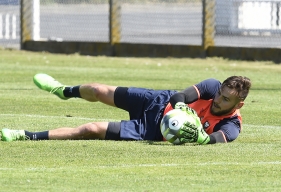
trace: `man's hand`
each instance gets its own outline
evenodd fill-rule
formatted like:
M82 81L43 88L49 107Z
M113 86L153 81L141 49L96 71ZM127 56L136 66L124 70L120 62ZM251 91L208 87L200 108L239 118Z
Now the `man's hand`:
M188 106L184 103L183 102L179 102L175 104L175 109L181 109L181 110L186 112L188 114L199 120L200 123L200 120L198 116L197 115L196 111Z
M202 125L196 129L197 135L197 143L200 144L208 144L210 140L210 139L209 135L205 132Z
M175 105L175 109L181 109L182 111L186 111L187 105L185 103L181 102L177 102Z
M200 144L207 144L210 140L210 139L209 135L205 132L201 123L200 119L197 114L196 111L189 107L184 103L183 102L179 102L175 104L175 109L180 109L190 115L195 119L195 124L190 122L185 122L185 123L182 128L181 128L179 133L182 138L180 140L183 142L191 143L192 142L196 142Z
M182 142L189 143L196 142L199 144L206 144L210 141L210 137L209 136L204 130L200 122L200 126L198 126L189 122L186 122L182 128L181 128L179 133L181 136L180 141Z

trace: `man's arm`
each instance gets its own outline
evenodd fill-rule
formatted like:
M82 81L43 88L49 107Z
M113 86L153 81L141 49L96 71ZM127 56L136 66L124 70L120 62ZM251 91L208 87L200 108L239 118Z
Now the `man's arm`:
M194 101L198 100L198 93L194 86L190 86L192 87L189 87L182 91L178 92L171 96L170 101L171 104L173 108L175 108L175 104L179 102L184 102L182 103L188 104L194 102Z
M196 126L192 125L190 126L187 122L186 125L182 128L181 129L181 134L182 138L181 138L184 143L184 141L189 142L196 142L200 144L206 144L225 143L230 142L234 140L238 137L239 133L239 129L235 127L225 127L223 128L225 132L224 132L221 130L214 132L209 135L205 132L202 126ZM228 136L225 135L227 134Z
M223 132L221 131L217 131L219 132L215 132L209 135L210 139L210 140L207 144L223 143L227 143L227 141Z
M197 126L191 125L187 123L180 131L180 135L182 136L181 141L184 142L195 142L199 144L210 144L221 143L225 143L228 141L226 141L223 133L219 131L220 132L215 132L209 135L205 132L202 126Z
M176 103L181 102L188 104L192 103L200 99L208 100L214 98L214 97L221 85L221 84L218 80L214 79L210 78L212 79L207 79L199 83L192 86L186 88L186 89L175 94L171 97L170 102L171 106L174 108Z
M188 143L192 142L196 142L199 144L208 144L223 143L227 143L227 140L223 131L221 130L214 132L209 135L206 133L196 112L196 111L189 107L184 103L182 102L178 102L175 106L176 109L180 109L190 115L194 117L196 123L192 122L186 121L183 126L180 130L179 134L181 135L181 142L188 142ZM231 134L232 131L236 132L239 131L232 128L232 129L228 127L226 123L222 128L228 133Z

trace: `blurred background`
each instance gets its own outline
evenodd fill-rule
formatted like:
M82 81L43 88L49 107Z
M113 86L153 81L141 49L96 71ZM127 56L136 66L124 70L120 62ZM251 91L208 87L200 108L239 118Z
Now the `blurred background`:
M131 43L145 44L176 45L196 45L205 47L212 46L243 47L274 48L281 48L281 14L280 9L281 1L275 0L27 0L0 0L0 46L6 48L13 48L20 49L21 41L29 40L38 41L53 41L62 42L66 41L77 42Z

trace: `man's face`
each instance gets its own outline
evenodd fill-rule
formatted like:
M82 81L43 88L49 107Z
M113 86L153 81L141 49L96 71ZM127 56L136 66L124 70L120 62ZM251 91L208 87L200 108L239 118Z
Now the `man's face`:
M224 89L220 89L217 93L213 101L211 108L211 114L216 116L227 115L233 112L233 111L242 107L244 103L239 98L236 91L234 89L230 89L230 88L226 86L222 88Z

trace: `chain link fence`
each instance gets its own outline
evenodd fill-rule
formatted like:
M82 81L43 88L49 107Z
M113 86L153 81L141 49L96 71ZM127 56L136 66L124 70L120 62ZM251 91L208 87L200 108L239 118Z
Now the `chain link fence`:
M204 38L207 34L211 46L245 47L280 48L281 44L281 14L280 10L281 1L275 0L168 0L115 0L111 1L107 0L40 0L39 17L39 39L43 41L67 41L90 42L112 42L112 34L115 38L114 42L127 43L131 43L181 45L203 45L205 42ZM20 0L0 0L0 46L7 48L20 47L21 28L20 25Z
M120 34L119 42L136 43L171 44L201 44L202 28L202 7L201 2L169 0L170 1L141 1L123 0L118 2L118 8L115 20L119 26L116 26L117 33ZM72 41L83 41L106 42L110 42L110 14L110 9L108 1L101 0L90 3L86 3L76 4L78 2L69 0L66 5L63 0L59 4L48 3L41 1L40 9L41 15L41 38L46 39Z

